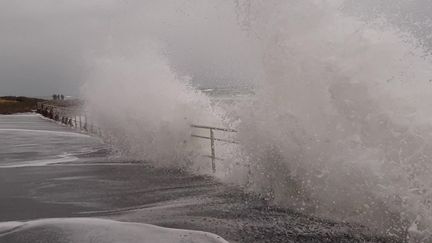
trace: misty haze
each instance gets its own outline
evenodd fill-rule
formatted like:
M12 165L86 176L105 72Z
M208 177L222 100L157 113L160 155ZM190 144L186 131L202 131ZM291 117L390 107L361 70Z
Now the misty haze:
M0 243L46 242L51 243L136 243L221 243L308 242L431 243L432 237L432 2L428 0L218 0L0 0Z

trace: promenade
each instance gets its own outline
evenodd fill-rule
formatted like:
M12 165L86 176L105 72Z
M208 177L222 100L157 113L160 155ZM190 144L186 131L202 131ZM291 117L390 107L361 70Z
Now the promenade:
M243 189L220 182L209 176L201 176L176 169L156 168L152 164L141 161L137 162L125 161L109 155L111 149L98 138L46 119L36 114L0 116L0 163L0 222L23 221L58 218L92 218L151 224L164 227L202 231L216 234L233 243L273 242L398 242L377 236L370 230L361 226L334 222L301 214L291 210L272 207L270 203L255 195L246 193Z

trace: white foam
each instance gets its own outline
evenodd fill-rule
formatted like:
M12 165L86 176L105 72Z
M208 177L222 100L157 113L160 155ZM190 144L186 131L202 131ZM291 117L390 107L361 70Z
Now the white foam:
M77 161L78 159L77 157L73 156L70 154L63 154L65 155L60 155L53 159L49 159L33 160L28 161L18 162L14 164L2 165L0 165L0 168L12 168L31 167L35 167L44 166L62 163Z
M60 219L45 219L26 222L10 222L0 223L0 242L8 241L9 242L42 242L50 240L51 243L62 242L75 242L84 243L88 242L97 243L115 243L119 242L126 243L179 243L183 242L194 243L226 243L226 241L217 235L205 232L164 228L152 225L136 223L128 223L102 219L82 218L71 218L69 219L64 218Z
M88 135L79 133L71 132L59 131L41 130L23 129L0 129L0 132L4 131L7 132L17 132L36 133L53 134L57 135L73 137L91 137Z

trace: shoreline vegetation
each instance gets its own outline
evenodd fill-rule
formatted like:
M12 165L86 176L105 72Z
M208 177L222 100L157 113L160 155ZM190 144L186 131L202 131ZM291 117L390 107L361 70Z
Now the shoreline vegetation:
M48 104L63 107L70 107L74 106L78 107L83 105L83 102L77 99L65 100L48 100L36 98L27 97L23 96L4 96L0 98L0 115L8 115L20 113L25 113L32 112L36 111L38 102L45 102Z
M37 107L37 102L41 102L46 100L35 98L33 98L21 96L2 96L4 97L0 97L0 114L6 115L10 114L23 113L35 111Z

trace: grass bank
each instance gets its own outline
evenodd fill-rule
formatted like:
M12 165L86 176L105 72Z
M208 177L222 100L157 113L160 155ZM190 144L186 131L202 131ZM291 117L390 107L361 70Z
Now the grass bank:
M0 97L0 114L11 114L20 113L31 112L37 109L37 102L40 102L45 100L35 98L23 97L10 96L6 96L4 97Z

